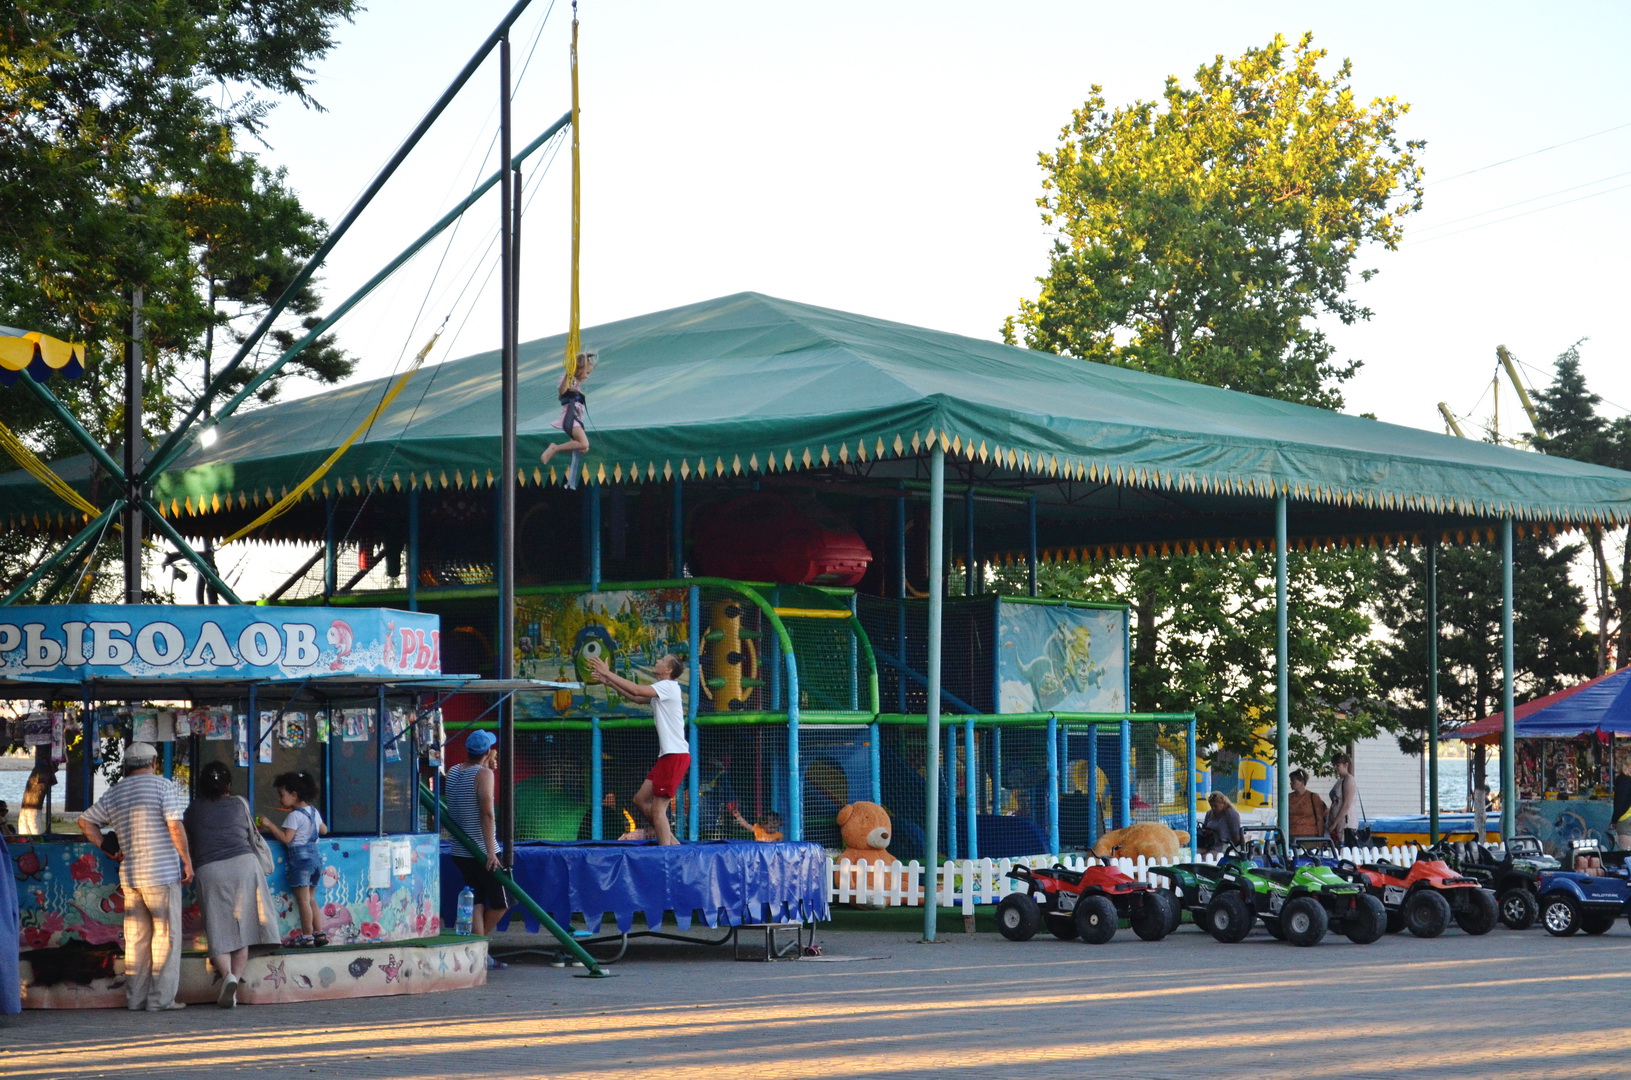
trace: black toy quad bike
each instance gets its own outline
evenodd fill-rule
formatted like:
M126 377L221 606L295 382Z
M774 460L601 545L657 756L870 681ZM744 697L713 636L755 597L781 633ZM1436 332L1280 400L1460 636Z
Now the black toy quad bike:
M1538 886L1541 873L1559 869L1561 865L1557 859L1545 853L1539 839L1531 835L1512 836L1504 847L1473 842L1449 842L1439 845L1447 865L1464 876L1475 879L1485 888L1494 891L1501 922L1510 929L1523 930L1534 926L1539 914Z
M1127 919L1136 935L1147 942L1162 939L1179 923L1179 907L1167 891L1134 879L1104 860L1077 872L1058 865L1042 870L1020 865L1010 870L1007 876L1026 885L1026 891L1009 894L997 906L998 931L1009 940L1021 941L1031 939L1044 923L1055 937L1065 940L1079 938L1092 945L1111 941L1122 917Z

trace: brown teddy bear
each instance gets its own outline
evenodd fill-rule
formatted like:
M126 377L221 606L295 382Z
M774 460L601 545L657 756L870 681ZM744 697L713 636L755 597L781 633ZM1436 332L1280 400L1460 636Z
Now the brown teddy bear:
M874 864L881 862L899 862L898 858L886 850L892 835L891 821L887 811L876 803L862 801L849 804L839 811L836 820L846 847L836 859L840 861L847 859L854 863L864 860Z
M1163 858L1176 859L1189 842L1189 833L1182 830L1174 830L1160 822L1139 822L1125 828L1108 831L1101 836L1093 848L1093 854L1102 857L1136 858L1142 855L1148 859Z

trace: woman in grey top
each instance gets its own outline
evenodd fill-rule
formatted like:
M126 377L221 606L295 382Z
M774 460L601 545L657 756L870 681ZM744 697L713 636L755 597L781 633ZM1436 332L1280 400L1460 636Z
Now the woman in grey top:
M225 1009L236 1005L240 981L252 946L279 945L275 911L265 875L251 845L252 816L245 801L231 794L231 774L221 761L204 765L198 779L198 794L185 811L184 822L194 862L197 892L212 963L223 980L217 1003Z
M1213 792L1209 797L1210 810L1205 814L1200 831L1204 853L1224 852L1228 846L1244 847L1244 836L1239 813L1227 796L1220 792Z

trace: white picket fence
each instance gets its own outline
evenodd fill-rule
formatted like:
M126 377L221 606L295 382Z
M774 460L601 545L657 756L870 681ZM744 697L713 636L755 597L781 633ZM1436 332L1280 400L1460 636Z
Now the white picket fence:
M936 890L942 906L956 906L969 910L978 905L995 904L1011 892L1024 890L1022 884L1006 875L1017 864L1043 869L1058 864L1080 872L1087 864L1085 856L1075 853L1061 856L1040 855L1009 859L966 859L941 863ZM921 906L924 901L924 867L918 862L856 862L828 859L828 903L874 906ZM1408 865L1415 860L1417 849L1410 846L1340 848L1341 857L1359 863L1385 861ZM1219 857L1208 855L1192 861L1186 855L1176 859L1118 858L1111 862L1136 880L1150 881L1150 868L1194 861L1216 864ZM1153 882L1163 886L1168 879L1158 875Z

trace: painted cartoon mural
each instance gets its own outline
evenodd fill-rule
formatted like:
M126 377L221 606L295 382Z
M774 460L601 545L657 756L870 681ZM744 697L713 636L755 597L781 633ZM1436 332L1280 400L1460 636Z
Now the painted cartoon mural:
M1052 712L1126 712L1127 653L1126 648L1127 612L1123 609L1096 609L1051 605L999 602L997 617L999 713Z
M323 926L334 944L400 941L440 934L438 837L430 835L333 838L319 842L324 864L316 894ZM19 895L22 951L55 948L74 940L95 946L122 941L123 895L118 883L118 865L95 847L82 841L27 842L15 840L9 850ZM285 886L284 845L272 842L275 866L270 881L281 937L288 942L299 935L299 922L292 895ZM183 891L184 947L206 949L201 917L192 886Z
M649 682L657 659L669 652L688 654L687 589L665 589L517 597L517 671L521 677L583 683L581 690L517 695L516 716L522 718L649 716L651 710L625 701L614 691L590 680L590 660L602 659L618 673L636 682Z

